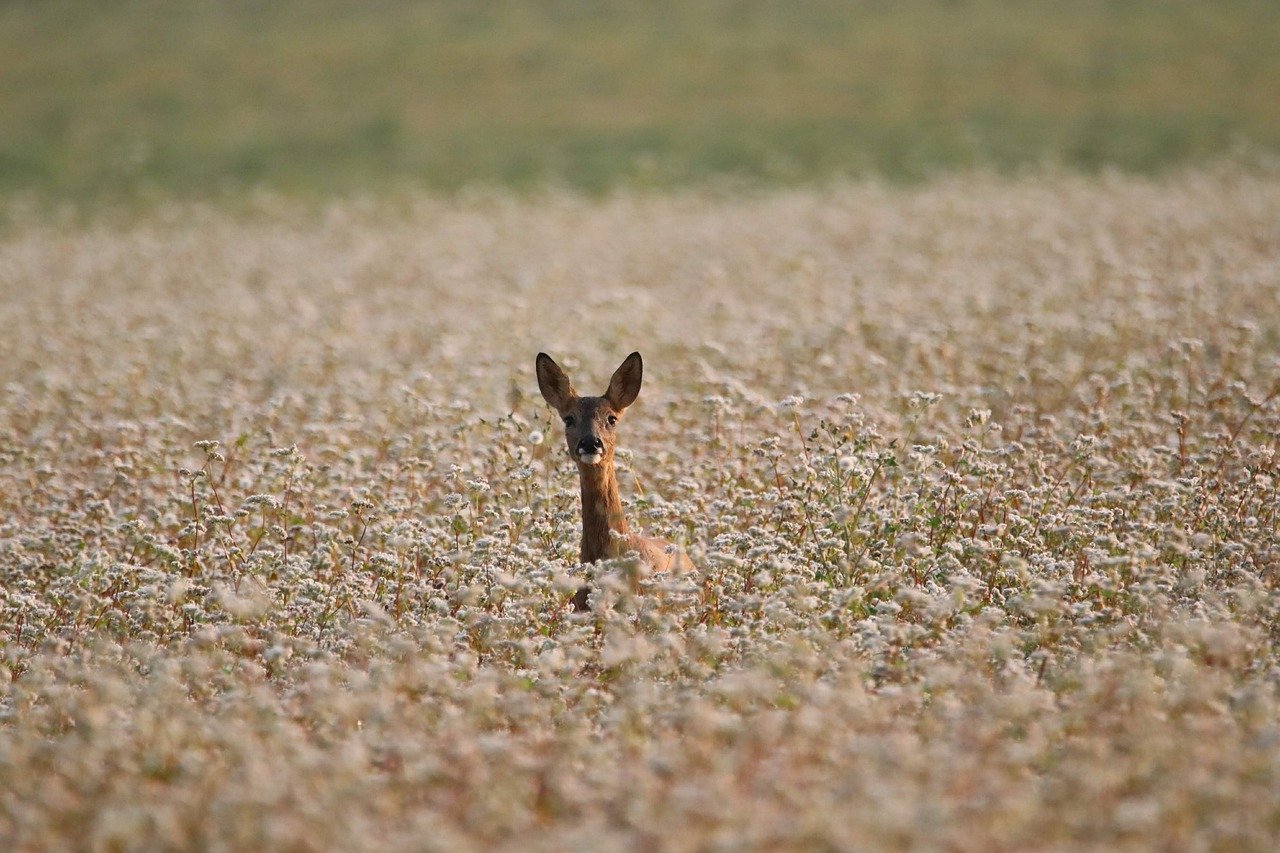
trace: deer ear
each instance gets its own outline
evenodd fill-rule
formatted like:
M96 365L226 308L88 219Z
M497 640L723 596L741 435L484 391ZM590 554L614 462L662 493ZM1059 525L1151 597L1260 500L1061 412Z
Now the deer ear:
M624 361L612 376L608 389L604 396L615 409L621 411L631 405L638 396L642 381L643 367L640 352L633 352Z
M540 352L537 356L536 363L536 371L539 387L543 397L550 406L558 412L564 411L568 407L570 400L577 395L568 377L555 361L545 353Z

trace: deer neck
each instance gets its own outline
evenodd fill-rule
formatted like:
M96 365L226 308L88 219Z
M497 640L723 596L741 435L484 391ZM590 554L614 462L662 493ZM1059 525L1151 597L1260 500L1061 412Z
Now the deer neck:
M617 556L622 552L621 541L615 538L612 534L628 535L629 529L623 514L621 502L613 461L610 459L596 466L580 465L581 494L583 527L581 551L581 562L588 563Z

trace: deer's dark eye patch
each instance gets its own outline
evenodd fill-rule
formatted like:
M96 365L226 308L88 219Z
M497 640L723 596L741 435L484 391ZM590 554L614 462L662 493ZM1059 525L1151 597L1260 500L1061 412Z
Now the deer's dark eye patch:
M614 415L609 415L607 418L607 423L611 426L616 425L618 418Z
M572 428L576 423L576 418L571 415L569 416L565 416L563 420L566 427Z

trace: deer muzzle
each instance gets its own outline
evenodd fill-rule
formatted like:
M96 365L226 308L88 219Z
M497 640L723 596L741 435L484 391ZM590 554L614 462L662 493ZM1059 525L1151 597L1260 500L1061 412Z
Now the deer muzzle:
M604 459L604 444L598 437L589 435L584 437L577 443L576 452L578 460L586 464L596 465Z

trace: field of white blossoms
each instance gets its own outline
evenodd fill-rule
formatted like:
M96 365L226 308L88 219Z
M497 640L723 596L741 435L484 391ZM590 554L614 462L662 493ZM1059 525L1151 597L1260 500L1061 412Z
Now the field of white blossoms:
M12 213L0 239L0 838L8 849L686 849L762 847L1275 849L1280 832L1280 170L1221 166L1150 180L1112 176L954 177L909 189L859 183L817 189L651 195L415 198L303 208L268 197L233 206L184 206L89 221ZM620 429L619 476L631 525L682 543L697 565L691 575L644 577L627 562L595 566L591 613L569 606L580 579L577 474L534 380L534 354L546 349L592 394L633 348L645 355L645 388Z

